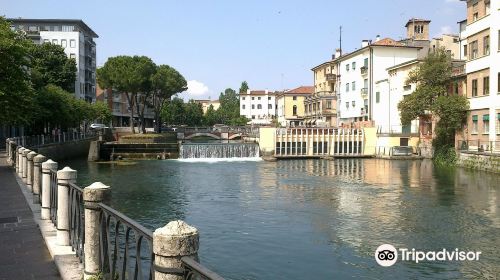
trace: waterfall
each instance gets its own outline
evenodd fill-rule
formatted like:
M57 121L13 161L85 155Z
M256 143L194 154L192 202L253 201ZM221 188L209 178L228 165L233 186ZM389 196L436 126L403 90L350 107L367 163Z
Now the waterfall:
M259 145L254 143L183 143L180 148L179 156L181 159L198 158L254 158L259 157Z

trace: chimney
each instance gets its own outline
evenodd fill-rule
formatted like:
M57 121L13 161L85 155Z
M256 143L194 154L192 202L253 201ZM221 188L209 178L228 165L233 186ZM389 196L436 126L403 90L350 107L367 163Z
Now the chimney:
M335 52L335 55L333 55L337 58L341 56L342 52L343 51L339 48L337 48Z
M363 48L369 46L370 42L369 40L363 40L361 46Z
M380 41L380 35L377 35L375 41L376 42Z

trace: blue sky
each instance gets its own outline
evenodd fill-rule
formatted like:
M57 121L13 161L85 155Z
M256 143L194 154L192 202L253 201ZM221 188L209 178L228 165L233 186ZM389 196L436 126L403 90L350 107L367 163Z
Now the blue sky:
M38 18L60 18L83 19L99 36L97 43L97 65L103 65L108 57L119 55L145 55L150 57L158 64L167 64L176 68L190 83L190 92L180 94L185 98L217 98L220 92L229 87L237 89L243 80L248 81L250 88L276 90L314 84L311 68L327 60L338 46L339 26L343 26L343 51L351 51L359 47L362 39L374 39L376 35L398 39L405 36L404 26L410 17L431 19L431 37L444 33L458 33L457 21L465 19L465 3L458 0L441 0L317 1L273 0L251 1L200 1L98 1L94 0L78 1L46 1L0 0L0 14L9 17Z

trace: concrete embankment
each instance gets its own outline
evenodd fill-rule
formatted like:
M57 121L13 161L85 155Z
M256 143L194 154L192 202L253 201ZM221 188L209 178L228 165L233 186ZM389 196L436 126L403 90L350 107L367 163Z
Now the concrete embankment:
M459 152L458 155L457 165L466 168L491 172L500 174L500 154L495 154L473 153L469 153Z
M88 155L90 144L93 139L87 139L83 140L73 141L70 142L56 143L43 146L36 149L37 153L45 155L48 158L50 158L56 161L74 158L85 157Z

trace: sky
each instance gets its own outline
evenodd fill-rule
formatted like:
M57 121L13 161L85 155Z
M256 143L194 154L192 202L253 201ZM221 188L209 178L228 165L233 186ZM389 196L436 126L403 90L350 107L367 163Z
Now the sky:
M149 57L157 64L167 64L177 69L188 82L189 90L179 95L185 99L218 98L220 92L227 88L238 89L242 81L247 81L251 89L283 90L305 85L313 85L313 74L311 68L328 60L339 45L339 26L342 26L342 47L345 53L360 47L362 39L374 40L377 35L399 39L406 37L405 23L412 17L430 19L430 36L436 37L444 33L458 33L458 22L466 18L465 3L458 0L368 0L340 1L326 0L322 1L270 0L239 1L235 0L200 0L182 1L164 0L122 1L108 0L104 1L92 0L79 1L47 0L0 0L0 14L7 17L81 19L100 36L96 40L98 67L103 65L109 57L120 55L144 55Z

